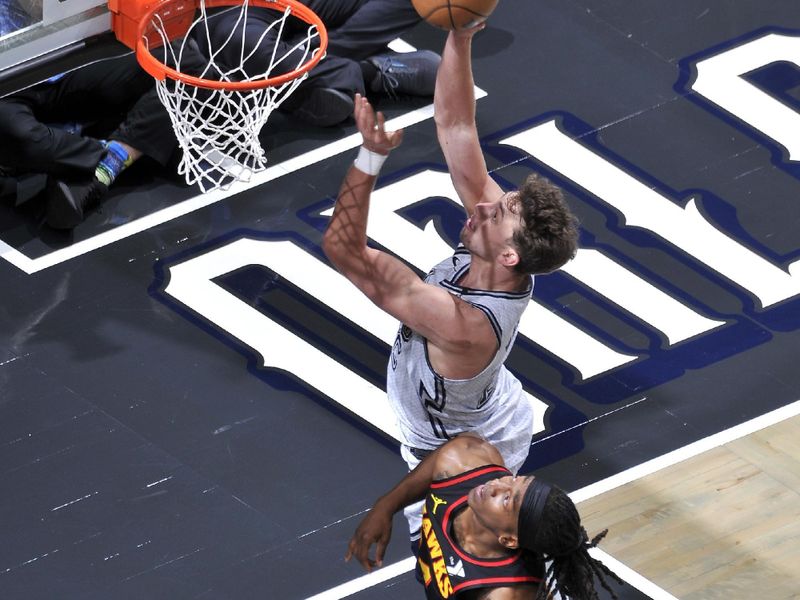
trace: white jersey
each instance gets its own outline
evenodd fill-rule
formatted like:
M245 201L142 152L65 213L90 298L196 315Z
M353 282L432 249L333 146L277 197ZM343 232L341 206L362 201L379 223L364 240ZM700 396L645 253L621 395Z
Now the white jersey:
M434 449L461 432L469 431L478 433L498 448L508 467L515 471L521 466L529 451L532 434L533 412L520 383L505 367L504 363L516 338L519 321L530 300L533 284L532 276L527 290L520 292L503 292L465 288L457 284L470 268L471 255L463 246L459 246L453 256L438 264L426 277L426 283L439 286L479 309L485 314L497 338L498 348L490 364L479 374L469 379L455 380L442 377L434 371L428 359L426 339L402 324L393 347L387 371L387 395L398 420L403 443L409 447L424 450Z

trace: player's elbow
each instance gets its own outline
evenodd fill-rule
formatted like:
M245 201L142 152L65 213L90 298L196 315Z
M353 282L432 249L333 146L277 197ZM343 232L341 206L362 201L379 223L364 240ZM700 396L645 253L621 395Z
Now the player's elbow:
M458 124L451 112L446 110L436 110L434 114L434 122L436 127L437 137L440 144L445 144L448 138L448 134L456 128Z
M341 271L347 267L349 257L353 257L354 251L350 244L347 243L338 232L328 228L323 236L322 244L322 248L325 254L331 263Z
M450 110L446 108L435 109L434 116L434 122L436 126L437 136L440 143L447 143L448 141L455 141L471 133L476 130L476 124L474 118L471 114L463 114L462 112Z
M368 283L363 283L360 287L361 290L370 302L382 310L386 310L386 305L385 296L377 286L371 285Z
M323 235L322 244L322 248L325 254L332 263L336 263L338 255L340 249L340 245L336 239L336 235L332 234L331 229L327 229Z

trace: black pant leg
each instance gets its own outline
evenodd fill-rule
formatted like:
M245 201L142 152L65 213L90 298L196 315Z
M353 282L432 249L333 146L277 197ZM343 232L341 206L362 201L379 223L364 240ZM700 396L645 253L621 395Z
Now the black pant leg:
M322 21L328 30L335 29L344 25L362 6L366 4L370 0L299 0L305 5L313 11Z
M128 112L124 120L107 138L122 142L134 148L164 166L168 163L178 145L169 115L158 97L156 90L153 88L144 94L140 98Z
M239 64L243 45L238 40L244 40L244 52L247 56L257 44L260 49L245 62L245 69L250 74L266 71L273 49L277 43L276 57L289 56L273 70L272 75L282 74L298 68L304 62L302 49L291 50L302 37L305 31L298 32L296 27L284 32L281 39L277 40L277 32L272 31L264 37L264 33L280 13L270 9L254 7L250 9L246 23L238 20L238 11L229 11L216 15L208 21L209 34L212 46L220 45L234 32L232 40L218 56L217 60L228 67ZM301 88L318 87L330 87L352 95L356 92L364 93L364 85L360 67L350 59L336 56L329 51L320 63L310 71L307 79L301 84ZM198 42L204 54L209 52L202 34ZM345 0L349 2L363 2L363 0ZM338 0L331 0L333 5Z
M384 51L388 43L419 23L421 19L409 0L300 0L320 16L328 31L329 41L326 58L310 72L308 78L300 87L330 87L352 95L357 92L364 95L365 87L359 61Z
M369 0L361 5L342 23L329 29L329 40L328 53L355 60L362 60L384 51L387 44L419 23L421 18L409 0ZM324 3L328 0L315 0L311 3Z
M115 131L108 135L109 139L120 141L136 149L165 167L178 147L178 142L173 130L172 121L167 110L160 100L155 86L151 85L149 89L139 97ZM156 55L159 60L185 74L216 80L218 73L206 71L209 60L201 53L195 38L181 38L172 42L172 53L166 48L157 50ZM200 98L208 92L199 88L197 92ZM180 57L180 65L176 65L172 57ZM173 84L167 81L168 88Z
M91 176L105 149L98 140L74 134L48 124L58 122L86 122L110 117L116 122L121 121L127 110L148 90L153 89L153 79L139 67L133 54L97 62L67 73L55 81L43 83L6 98L0 101L0 128L5 142L0 150L0 163L28 172L48 173L60 178L81 178Z
M140 67L133 53L122 56L96 62L67 73L54 84L39 86L39 95L37 99L36 116L43 122L91 121L115 117L121 120L127 110L137 101L139 97L154 86L154 79Z
M82 178L92 174L104 151L103 146L99 141L46 125L36 118L33 108L26 98L18 98L11 96L0 101L0 138L4 139L0 147L0 164L14 168L20 172L35 172L51 174L61 178Z
M328 54L315 68L310 71L306 80L297 89L316 87L326 87L336 89L352 96L356 93L365 94L365 86L361 69L356 61Z
M207 56L215 55L215 61L221 70L225 71L238 68L242 62L242 56L247 57L243 66L246 73L251 77L267 71L273 50L278 42L275 28L269 29L281 13L271 9L252 6L248 11L247 19L240 19L239 9L221 11L209 16L206 23L208 30L208 41L205 27L201 26L193 33L202 53ZM273 74L282 74L292 70L298 60L285 60Z

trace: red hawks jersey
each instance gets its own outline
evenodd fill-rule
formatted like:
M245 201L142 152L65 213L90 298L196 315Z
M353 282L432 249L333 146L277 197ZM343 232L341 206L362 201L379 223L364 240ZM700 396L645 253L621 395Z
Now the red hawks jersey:
M480 558L470 554L460 547L455 539L452 529L455 516L467 506L467 497L470 490L491 480L512 474L505 468L494 464L477 468L456 476L432 483L426 497L423 512L417 571L417 576L424 584L428 600L438 600L458 597L462 592L479 588L491 588L540 583L544 574L544 564L540 564L535 573L530 571L523 561L521 552L506 557L489 559Z

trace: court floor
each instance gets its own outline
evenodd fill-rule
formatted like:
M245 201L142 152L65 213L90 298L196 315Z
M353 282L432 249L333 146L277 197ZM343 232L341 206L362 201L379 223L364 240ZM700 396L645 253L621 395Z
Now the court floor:
M800 551L797 529L772 518L777 511L798 517L797 437L772 428L796 423L800 385L796 356L800 342L800 17L795 0L749 1L505 0L473 44L478 126L490 172L510 190L534 171L562 184L581 223L581 251L563 271L539 279L508 363L538 408L526 470L538 473L573 493L593 532L610 527L603 555L626 580L620 598L738 598L755 589L770 590L769 598L798 598L796 577L777 562ZM2 598L400 599L423 596L413 576L404 522L397 517L385 568L370 575L343 561L347 541L363 513L405 473L385 395L384 369L397 324L365 302L328 264L319 244L339 185L360 141L352 124L320 131L275 116L262 133L270 165L250 182L204 196L163 171L139 163L124 173L102 208L68 236L41 227L37 203L0 207L0 524L0 589ZM371 207L369 238L424 273L451 250L463 221L438 147L428 101L381 101L392 126L405 127L405 141L386 163ZM774 452L780 468L730 488L692 462L710 454L727 464ZM720 508L723 491L777 530L736 528L731 508ZM402 40L408 46L441 50L444 34L423 24ZM692 526L720 534L713 540L690 538ZM781 480L782 489L748 487L769 477ZM751 434L760 438L753 451L740 446ZM670 564L672 578L654 567Z

